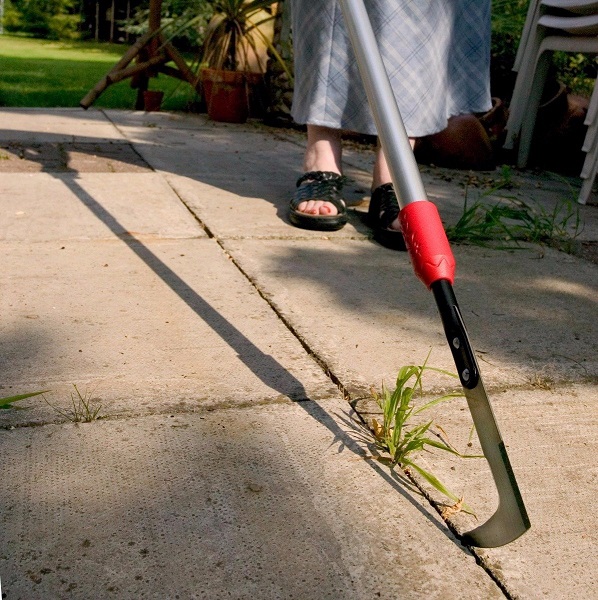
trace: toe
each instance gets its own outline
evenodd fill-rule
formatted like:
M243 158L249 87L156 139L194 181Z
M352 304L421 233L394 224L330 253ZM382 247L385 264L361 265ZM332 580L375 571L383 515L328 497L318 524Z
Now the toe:
M327 216L331 216L336 215L338 211L334 205L328 202L323 201L319 200L310 200L305 202L301 202L297 207L298 211L307 214Z
M338 211L337 210L331 203L326 202L322 202L319 207L319 214L323 215L330 216L336 215Z

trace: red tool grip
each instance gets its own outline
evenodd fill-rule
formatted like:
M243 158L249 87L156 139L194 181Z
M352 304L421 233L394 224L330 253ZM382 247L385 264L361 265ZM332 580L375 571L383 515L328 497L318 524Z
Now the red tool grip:
M453 285L455 272L455 260L436 206L431 201L416 201L408 204L400 212L399 217L407 248L409 252L415 273L429 289L436 280L446 279Z

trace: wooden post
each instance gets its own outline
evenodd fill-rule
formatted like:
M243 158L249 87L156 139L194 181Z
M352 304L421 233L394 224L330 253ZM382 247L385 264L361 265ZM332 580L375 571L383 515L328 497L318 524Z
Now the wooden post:
M115 0L112 0L111 9L110 31L110 38L109 40L111 43L114 42L115 20Z
M95 41L98 42L99 40L99 19L100 7L99 0L96 0L95 21Z
M141 111L144 107L143 92L148 89L149 77L155 77L159 72L186 81L195 89L198 82L198 75L191 70L184 59L172 44L164 39L160 31L162 0L150 0L149 29L147 33L140 37L134 45L130 47L115 65L85 96L80 102L81 106L87 110L109 85L127 78L131 78L131 85L138 90L135 108ZM99 3L96 3L96 36L99 29ZM171 60L175 63L176 69L165 64ZM132 60L136 60L136 65L129 66ZM127 3L127 11L130 11L130 3ZM114 11L111 20L114 24Z
M149 86L149 72L143 71L134 77L132 85L137 89L137 97L135 105L135 110L142 110L144 107L143 92L147 90ZM148 31L152 34L157 33L160 28L161 22L161 14L162 0L150 0ZM160 40L158 35L152 35L146 47L141 49L137 58L138 62L146 62L150 57L158 52Z
M163 0L150 0L149 17L149 32L156 32L160 29L161 23L161 11ZM157 36L150 42L151 46L151 51L154 52L157 50L160 41Z
M162 0L150 0L149 17L149 31L154 31L160 29L161 19L161 14Z

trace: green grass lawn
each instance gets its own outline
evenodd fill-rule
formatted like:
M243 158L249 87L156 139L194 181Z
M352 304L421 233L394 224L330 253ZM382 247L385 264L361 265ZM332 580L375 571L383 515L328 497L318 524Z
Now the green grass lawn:
M15 107L77 107L82 97L112 68L128 47L124 45L88 42L60 42L5 35L0 35L0 106ZM196 97L190 85L162 74L150 80L150 89L165 91L163 106L164 110L184 110ZM110 86L94 103L94 107L133 109L137 92L130 87L130 79Z

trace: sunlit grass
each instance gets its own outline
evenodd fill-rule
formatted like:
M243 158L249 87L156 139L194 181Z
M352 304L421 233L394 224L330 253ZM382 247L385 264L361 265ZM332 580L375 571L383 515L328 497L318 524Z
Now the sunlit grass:
M70 41L66 42L42 40L4 35L0 37L0 106L17 107L77 107L83 97L113 66L127 49L126 45L103 43ZM150 89L165 91L163 106L164 110L185 110L195 98L195 93L188 84L164 75L150 79ZM130 109L134 107L137 91L130 86L130 80L125 80L109 87L95 103L95 107Z
M12 405L15 404L14 403L25 399L46 393L48 390L43 391L39 391L0 398L0 409L19 408Z

